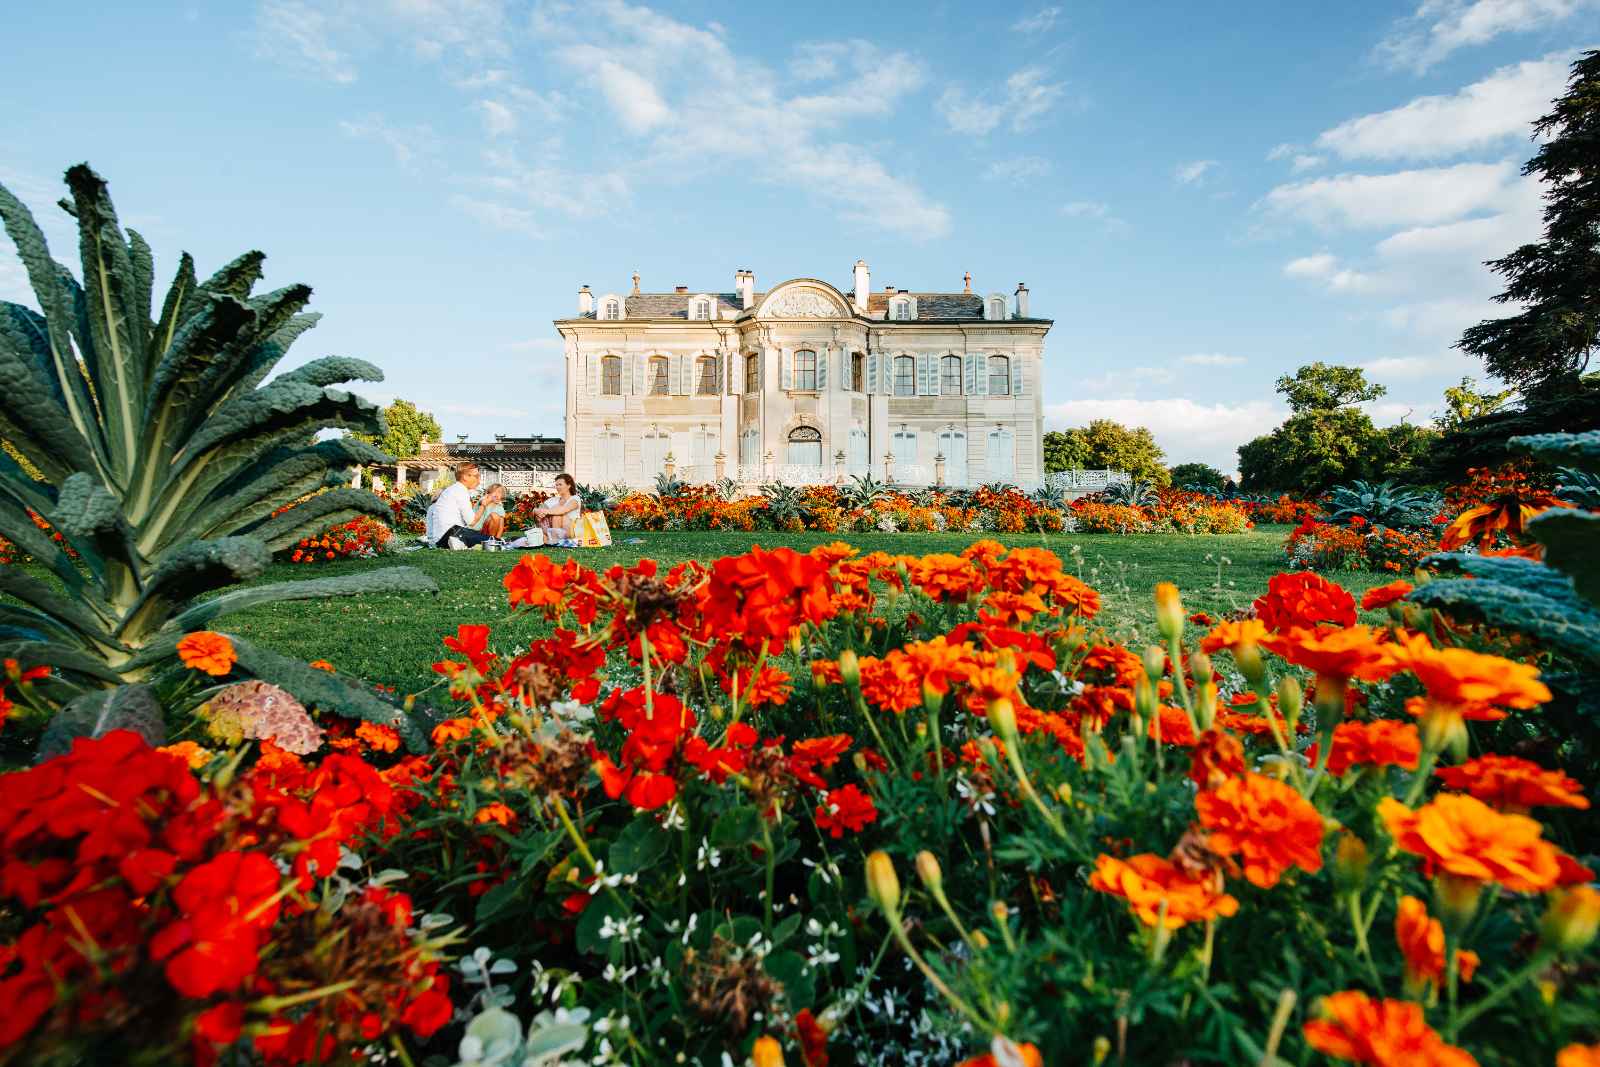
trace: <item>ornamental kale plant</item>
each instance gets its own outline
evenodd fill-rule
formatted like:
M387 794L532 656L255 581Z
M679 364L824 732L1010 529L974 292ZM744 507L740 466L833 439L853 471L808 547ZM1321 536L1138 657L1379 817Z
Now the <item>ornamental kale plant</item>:
M338 428L381 434L385 427L378 407L334 385L352 379L381 381L382 372L364 360L321 358L265 382L291 346L319 317L303 313L312 291L302 284L254 295L264 255L248 251L202 282L186 253L159 308L153 306L154 263L151 248L138 233L121 229L104 181L85 164L65 174L72 198L60 205L78 221L82 280L53 258L28 207L0 186L0 213L36 296L38 308L0 302L0 435L45 478L36 482L10 454L0 455L0 532L50 572L60 588L12 567L0 575L0 654L25 666L47 666L50 697L69 706L65 728L99 732L115 721L130 724L115 708L139 707L146 731L159 728L148 686L174 666L174 650L184 635L238 610L265 602L381 591L437 591L430 579L410 568L217 592L263 574L273 554L328 526L366 515L387 518L389 508L372 493L346 487L321 492L340 469L386 459L376 448L348 438L316 442L319 430ZM396 726L416 740L411 722L363 687L234 638L240 672L269 678L308 704ZM60 544L41 532L36 517L61 534Z
M1328 500L1328 511L1332 521L1346 523L1357 517L1372 525L1391 527L1418 527L1427 525L1438 510L1440 502L1436 495L1420 490L1401 486L1391 479L1380 482L1356 481L1331 489Z

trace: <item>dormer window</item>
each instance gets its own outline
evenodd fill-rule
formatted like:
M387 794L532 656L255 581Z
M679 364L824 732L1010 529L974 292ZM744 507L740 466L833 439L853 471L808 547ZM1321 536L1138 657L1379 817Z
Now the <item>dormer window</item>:
M902 296L891 299L889 305L889 319L895 321L908 321L915 318L915 305L911 298Z
M599 318L603 320L620 320L622 316L622 307L620 299L615 297L608 297L601 300Z
M710 320L712 316L712 299L708 296L697 296L690 300L688 318L692 320Z
M1008 299L1004 293L991 293L984 300L984 318L993 321L1002 321L1008 319Z

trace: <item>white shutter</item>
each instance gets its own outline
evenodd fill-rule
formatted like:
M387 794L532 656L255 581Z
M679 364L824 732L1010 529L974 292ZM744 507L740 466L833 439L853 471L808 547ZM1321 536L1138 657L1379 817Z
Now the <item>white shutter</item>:
M675 395L684 395L690 393L692 388L691 378L693 365L690 361L690 356L679 354L672 357L674 367L676 371L672 384L671 391Z
M717 394L722 396L727 390L725 386L727 361L733 357L727 354L715 356L714 369L714 383Z
M1011 360L1011 382L1013 395L1018 396L1025 395L1026 385L1026 378L1023 365L1025 360L1020 356L1013 356Z
M917 391L919 395L936 395L938 391L938 368L933 355L926 353L917 355Z
M585 356L587 367L587 393L591 396L599 395L600 390L600 374L603 357L598 354L590 353Z
M783 391L793 390L793 377L792 354L789 350L779 349L778 354L780 365L780 386Z
M622 364L622 389L625 396L634 393L634 369L635 357L620 356Z
M890 396L894 395L894 366L896 359L894 355L886 353L880 356L880 367L881 379L880 392Z
M832 357L833 350L831 346L826 346L818 350L817 355L816 386L819 392L827 391L828 365Z
M974 394L976 390L975 380L976 376L976 354L968 353L964 359L965 393L970 396Z
M875 393L879 391L878 384L878 367L879 357L876 352L869 352L866 359L866 375L864 384L866 392Z
M975 387L972 395L986 396L988 391L988 379L987 354L978 353L974 355L975 375Z

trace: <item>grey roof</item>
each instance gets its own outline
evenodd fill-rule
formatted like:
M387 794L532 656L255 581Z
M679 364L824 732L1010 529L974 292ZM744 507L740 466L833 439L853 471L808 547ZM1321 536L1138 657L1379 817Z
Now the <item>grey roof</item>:
M742 304L738 293L711 293L707 294L670 292L672 293L641 293L628 295L625 299L625 310L627 318L669 318L688 319L689 302L693 296L710 295L718 301L718 311L723 308L742 309ZM756 296L757 301L766 294L759 292Z
M917 319L962 320L983 320L983 298L977 294L963 293L916 292L898 292L891 294L885 290L868 293L868 316L875 317L887 314L890 296L907 296L915 298Z
M917 321L984 321L984 297L978 293L958 292L917 292L880 290L868 293L866 318L886 321L890 296L910 296L917 301ZM627 319L688 319L689 301L701 293L643 292L625 296L625 313ZM743 313L742 301L738 293L707 293L718 301L718 318L724 308ZM759 305L768 293L754 292L752 307ZM597 318L597 312L592 312L579 318ZM1017 321L1050 321L1032 318ZM853 299L853 290L844 296Z

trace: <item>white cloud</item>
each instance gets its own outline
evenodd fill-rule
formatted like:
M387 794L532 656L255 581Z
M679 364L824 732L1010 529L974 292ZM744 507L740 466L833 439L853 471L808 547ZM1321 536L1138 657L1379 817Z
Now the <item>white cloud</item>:
M1169 367L1134 366L1118 368L1093 377L1077 379L1076 386L1080 391L1095 392L1117 391L1124 392L1129 388L1171 384L1178 379L1177 371Z
M637 133L647 132L668 122L673 116L670 108L649 79L608 55L604 49L597 46L583 45L566 50L562 57L567 62L585 72L590 82L596 87L627 130Z
M374 115L360 121L342 120L338 125L347 135L360 139L376 140L390 149L399 164L408 166L436 152L438 148L438 139L431 127L426 125L402 126L391 124L381 116Z
M356 55L398 44L417 58L432 62L448 56L472 59L506 54L509 19L502 0L320 0L263 0L256 13L254 35L261 54L320 78L346 85L357 80Z
M1284 265L1283 272L1288 277L1317 281L1331 291L1342 292L1357 292L1368 291L1377 287L1377 280L1371 275L1340 265L1336 256L1323 252L1295 259Z
M519 121L514 111L502 101L486 99L477 102L476 107L484 126L485 131L492 137L500 137L515 133Z
M1240 365L1247 362L1245 357L1216 353L1197 353L1181 357L1180 363L1198 366L1211 366L1215 367Z
M1374 381L1411 380L1435 377L1440 374L1467 373L1474 369L1481 372L1481 364L1474 358L1458 352L1447 352L1431 355L1421 355L1377 358L1357 365Z
M1108 204L1098 201L1073 201L1065 204L1060 209L1062 214L1069 217L1103 219L1110 217L1110 208Z
M1505 199L1516 180L1516 166L1510 161L1495 163L1461 163L1453 166L1411 170L1379 175L1348 173L1277 186L1268 193L1264 202L1270 211L1320 226L1343 226L1363 228L1433 224L1453 220L1480 211L1493 209Z
M1178 165L1175 171L1175 180L1181 184L1203 184L1207 174L1217 168L1218 164L1217 160L1198 160Z
M1319 135L1316 146L1347 159L1438 159L1491 146L1510 138L1528 136L1531 122L1546 111L1563 90L1572 53L1565 52L1497 69L1485 78L1453 93L1420 97L1400 107L1346 121Z
M988 93L974 94L958 87L947 88L938 99L936 108L953 132L983 137L1008 121L1012 132L1024 132L1059 103L1065 96L1066 83L1046 81L1046 71L1036 66L1019 70L1007 78L1003 91L997 97Z
M1046 427L1056 429L1085 425L1095 418L1109 418L1130 426L1147 426L1172 463L1203 461L1228 471L1236 468L1238 446L1259 435L1269 432L1286 417L1287 411L1275 403L1263 401L1205 404L1186 397L1152 399L1128 398L1080 399L1045 406Z
M995 160L985 170L983 175L986 180L1007 182L1020 184L1049 174L1053 167L1048 160L1035 156L1020 156L1006 159Z
M1594 8L1597 0L1423 0L1410 17L1399 21L1377 48L1378 55L1392 65L1422 73L1460 48L1484 44L1503 34L1543 30L1570 17L1581 10Z
M1320 166L1324 161L1324 157L1312 154L1297 154L1293 159L1291 165L1292 172L1297 173Z
M1045 33L1053 29L1062 13L1062 8L1058 6L1046 6L1031 15L1024 16L1018 19L1012 24L1011 29L1016 32L1034 34Z
M293 0L267 0L257 12L256 35L260 51L264 54L318 77L341 84L353 83L357 78L357 71L351 57L334 44L338 21L311 4Z
M1304 150L1301 146L1291 143L1280 143L1268 151L1266 157L1267 161L1275 161L1293 156Z
M499 202L456 194L450 197L451 205L493 229L515 232L534 237L542 236L535 222L534 214L528 210Z

